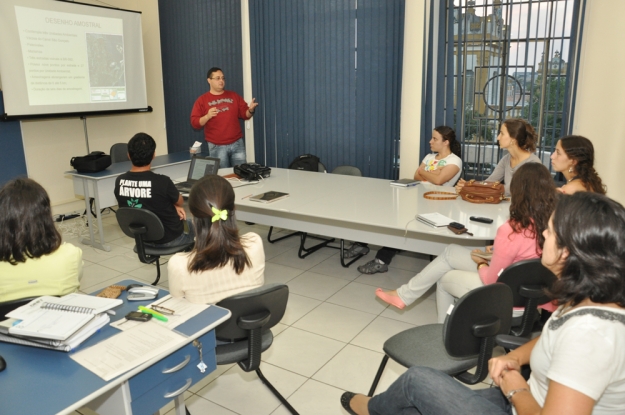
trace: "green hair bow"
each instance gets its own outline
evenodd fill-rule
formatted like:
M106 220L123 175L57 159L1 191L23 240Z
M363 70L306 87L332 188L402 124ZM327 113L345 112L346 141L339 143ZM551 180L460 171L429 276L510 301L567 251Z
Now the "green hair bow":
M215 222L219 220L224 220L224 221L228 219L228 211L224 209L225 210L220 210L215 207L212 207L212 213L213 211L214 215L212 218L212 222Z

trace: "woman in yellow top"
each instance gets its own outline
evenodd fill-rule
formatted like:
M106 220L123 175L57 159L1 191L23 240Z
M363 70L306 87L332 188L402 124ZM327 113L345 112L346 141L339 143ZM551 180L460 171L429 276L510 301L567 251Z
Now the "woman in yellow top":
M82 273L82 250L74 245L63 242L60 234L55 227L51 212L50 200L44 188L33 180L26 178L18 178L7 183L0 191L0 302L43 295L64 295L78 290Z

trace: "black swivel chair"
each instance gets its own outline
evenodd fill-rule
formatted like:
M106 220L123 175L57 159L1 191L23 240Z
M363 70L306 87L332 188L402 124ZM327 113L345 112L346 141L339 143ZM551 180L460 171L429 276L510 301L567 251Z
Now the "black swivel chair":
M549 270L543 266L540 259L531 259L517 262L507 267L498 278L498 282L508 285L511 289L513 294L513 307L523 307L524 311L522 316L513 318L512 324L511 335L519 337L528 337L531 333L533 326L539 318L538 306L549 302L550 300L545 294L545 289L551 286L555 280L555 275Z
M156 285L160 279L161 272L159 260L161 255L171 255L180 252L192 250L194 243L170 247L153 247L145 244L145 242L157 241L163 238L164 232L164 228L160 219L152 212L146 209L133 208L127 207L122 207L117 210L116 216L118 223L125 234L130 237L135 239L135 245L134 250L138 255L141 262L147 264L156 263L157 272L157 276L152 285Z
M21 306L26 304L35 299L39 296L35 296L33 297L24 298L1 302L0 303L0 319L5 319L7 314Z
M128 154L128 147L127 143L116 143L111 146L110 150L111 162L114 163L129 161Z
M443 324L431 324L408 329L393 336L384 343L383 349L385 354L368 395L373 396L389 357L408 368L414 366L424 366L439 370L454 377L464 383L472 385L481 382L488 375L488 361L491 357L496 335L509 332L512 318L512 293L509 287L503 284L496 283L474 289L459 299ZM474 374L467 373L472 367L477 367Z
M230 319L216 328L217 345L216 350L216 360L218 365L237 363L246 372L255 371L261 380L292 414L298 415L298 413L264 376L260 370L261 354L270 347L273 341L273 335L270 328L276 325L282 318L285 312L289 293L288 286L281 284L270 284L229 297L216 304L231 311L232 315Z

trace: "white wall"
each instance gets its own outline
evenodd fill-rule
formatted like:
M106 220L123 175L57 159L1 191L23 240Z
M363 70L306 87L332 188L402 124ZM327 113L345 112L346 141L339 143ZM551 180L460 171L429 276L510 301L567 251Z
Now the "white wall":
M167 154L167 147L161 57L158 0L107 0L108 5L128 10L141 11L147 86L148 105L153 107L153 113L139 113L88 117L86 121L90 151L99 150L108 153L112 144L119 142L127 142L136 132L146 132L154 138L157 144L156 155ZM62 174L71 169L69 162L72 156L81 156L86 154L85 134L82 120L75 118L52 119L21 122L28 176L42 184L49 194L52 202L54 213L65 213L84 208L84 202L77 200L73 192L72 180ZM103 3L93 0L81 0L85 3L100 5Z
M625 63L625 52L622 41L625 37L625 26L622 21L625 11L625 0L589 0L586 9L581 54L581 59L574 118L573 133L585 136L593 142L595 149L595 167L604 182L608 187L608 196L625 205L625 182L622 174L625 151L625 85L623 78Z

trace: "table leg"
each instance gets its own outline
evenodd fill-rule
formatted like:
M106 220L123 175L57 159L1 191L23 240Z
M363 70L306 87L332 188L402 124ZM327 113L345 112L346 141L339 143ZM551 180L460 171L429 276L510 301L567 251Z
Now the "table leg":
M84 244L93 246L95 248L103 250L107 252L111 250L110 246L104 244L104 236L103 232L101 214L97 215L100 239L100 243L95 240L93 229L93 217L91 213L91 209L89 201L90 197L87 180L83 178L83 186L85 201L85 205L87 218L90 237L89 239L83 238L82 243ZM97 212L100 212L99 201L97 194L97 189L94 189L94 198ZM93 185L97 187L97 183Z

